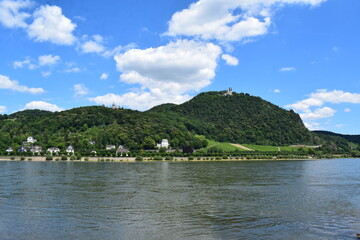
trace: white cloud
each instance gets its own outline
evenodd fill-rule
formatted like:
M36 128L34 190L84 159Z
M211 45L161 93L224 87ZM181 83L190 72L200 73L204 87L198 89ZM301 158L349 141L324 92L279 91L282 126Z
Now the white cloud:
M149 48L144 50L138 49L132 49L122 54L118 54L114 58L117 63L117 68L121 73L120 77L121 81L130 84L138 84L142 87L140 92L131 92L121 95L109 94L89 99L99 104L110 104L114 102L119 105L124 105L137 109L144 110L156 105L167 102L176 103L181 103L192 98L186 93L189 91L197 91L210 84L212 79L215 75L215 71L217 66L217 61L221 53L221 48L211 43L200 42L184 40L179 40L157 48Z
M238 59L228 54L222 54L221 57L228 65L233 66L237 66L238 64Z
M45 72L41 72L42 77L46 77L44 78L51 76L52 74L52 72L50 71L43 71Z
M278 89L276 89L272 91L275 93L280 93L282 91Z
M34 12L34 20L32 24L28 26L28 34L30 38L40 42L48 41L55 44L64 45L72 45L76 40L75 36L72 33L77 26L69 19L62 14L62 10L59 6L54 6L44 5Z
M187 36L196 36L206 40L213 39L221 41L240 41L250 37L260 36L267 33L268 29L271 24L271 17L273 8L284 5L297 4L305 4L314 6L327 0L201 0L192 4L188 8L174 14L169 22L169 28L166 34L172 36L184 35Z
M120 46L120 45L112 49L108 50L107 50L101 55L106 58L107 58L115 56L115 55L123 53L132 49L138 48L136 47L138 46L134 43L131 43L124 46Z
M54 56L50 54L51 55L46 55L40 56L38 57L39 65L42 66L46 66L46 65L48 66L56 64L60 61L60 57L58 56Z
M89 100L98 104L110 105L114 103L120 106L124 106L128 107L132 109L145 110L149 109L152 107L165 103L173 103L178 104L182 103L191 99L191 96L186 94L180 95L173 95L162 92L158 90L154 90L147 92L132 92L126 93L122 95L118 95L110 93L103 96L99 96L94 98L89 98Z
M29 66L31 65L31 61L28 59L26 59L22 61L14 61L13 66L16 70L18 68L22 68L26 66L30 67Z
M319 123L315 122L304 122L305 127L312 131L317 130L321 130L323 129L320 125Z
M13 80L11 80L8 76L0 75L0 89L9 89L15 91L22 92L26 92L34 94L44 93L46 91L42 88L30 88L26 86L22 85L20 85L17 81Z
M123 54L117 55L114 58L117 63L117 69L122 72L121 76L121 81L131 84L140 84L143 89L160 89L163 91L179 94L191 90L199 90L211 83L211 79L215 76L215 72L217 65L217 60L221 52L221 48L211 43L207 43L183 40L179 40L157 48L149 48L144 50L138 49L133 49L128 51Z
M345 107L344 112L351 112L351 109L350 108L346 108Z
M70 73L76 73L81 71L81 69L77 67L72 67L67 69L63 72Z
M0 23L2 23L5 27L12 28L26 28L28 24L24 21L31 16L30 15L30 14L22 11L20 10L31 7L33 4L31 1L27 0L20 0L16 1L10 0L3 0L1 1L0 2Z
M85 34L84 38L87 39L85 42L80 45L80 48L83 53L103 53L105 50L105 48L103 44L103 37L99 35L93 35L91 39L89 40L87 36Z
M310 108L315 106L318 107L322 106L326 103L331 103L335 104L344 103L352 103L356 104L360 103L360 94L358 93L354 93L346 92L339 90L334 90L330 92L329 91L324 89L320 89L315 92L316 93L311 93L309 98L306 99L286 106L288 108L292 108L296 110L304 111L308 111Z
M336 124L335 127L337 128L341 128L345 126L344 124Z
M333 109L328 107L324 107L322 108L318 108L313 111L309 111L305 113L300 114L300 117L304 120L316 120L330 117L335 116L333 115L337 112Z
M0 114L2 114L6 112L7 110L8 109L4 106L0 106Z
M73 87L74 93L75 91L75 96L80 96L87 95L89 92L88 88L83 84L75 84Z
M27 103L24 107L24 109L35 109L51 111L53 112L58 111L63 111L63 109L54 104L49 103L42 101L34 101Z
M102 73L100 77L101 80L105 80L108 79L109 75L108 73Z
M292 67L284 67L280 69L279 72L285 72L292 71L296 71L296 68Z

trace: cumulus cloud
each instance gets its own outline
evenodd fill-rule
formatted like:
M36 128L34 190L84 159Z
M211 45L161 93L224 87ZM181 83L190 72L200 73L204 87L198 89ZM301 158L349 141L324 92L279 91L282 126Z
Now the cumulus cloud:
M59 6L54 6L44 5L34 12L34 20L32 24L28 26L28 34L30 38L36 41L41 42L48 41L55 44L64 45L71 45L76 41L76 37L73 34L74 29L76 28L76 24L72 23L73 22L62 14L62 10Z
M305 127L312 131L316 130L320 130L324 129L320 126L320 124L316 122L310 122L312 123L306 122L304 122Z
M103 96L99 96L94 98L89 98L89 100L98 104L110 105L114 103L117 105L129 107L133 109L144 110L150 109L151 107L159 105L165 103L173 103L178 104L182 103L191 99L191 96L186 94L180 95L174 95L159 91L155 89L156 90L151 90L147 92L143 91L144 92L131 92L120 95L110 93Z
M339 90L327 91L329 90L324 89L320 89L315 92L310 94L309 98L297 102L286 106L288 108L292 108L296 110L304 111L308 111L311 107L318 107L322 106L326 103L331 103L335 104L344 103L353 103L357 104L360 103L360 94L358 93L354 93L346 92Z
M300 4L305 4L314 6L327 0L200 0L192 4L188 8L174 14L169 22L169 28L166 34L172 36L182 35L199 37L205 40L215 39L221 41L239 41L251 37L260 36L267 33L271 22L272 9L281 5Z
M102 73L100 77L100 80L104 80L108 79L109 75L108 73Z
M22 10L30 7L33 5L31 1L27 0L20 0L16 1L10 0L4 0L0 1L0 23L2 23L5 27L12 28L26 28L28 24L24 21L31 16L30 14L23 11Z
M81 44L80 48L83 53L103 53L105 50L105 48L103 44L103 37L99 35L93 35L92 38L86 40L85 42ZM87 38L87 36L84 37Z
M278 89L276 89L272 91L275 93L280 93L282 91Z
M350 108L346 108L345 107L344 112L351 112L351 109Z
M221 57L228 65L233 66L237 66L238 64L238 59L228 54L222 54Z
M56 64L60 61L60 57L58 56L54 56L50 54L51 55L47 55L39 56L38 61L39 61L39 65L42 66L48 66Z
M305 113L301 114L300 113L300 117L304 120L316 120L330 117L335 116L333 115L337 112L335 110L329 107L325 107L321 108L318 108L313 111L309 111Z
M73 88L75 95L76 96L80 96L87 95L89 92L88 88L83 84L75 84L73 87Z
M29 109L34 109L45 110L54 112L59 111L63 111L63 109L57 106L57 105L42 101L33 101L28 103L24 106L24 110Z
M14 61L13 65L14 69L26 67L24 66L28 66L30 68L31 65L33 65L31 62L31 60L27 58L28 59L26 59L22 61Z
M0 114L2 114L6 112L7 110L8 109L4 106L0 106Z
M1 75L0 76L0 89L9 89L14 91L31 93L34 94L44 93L46 91L42 88L32 88L22 85L20 85L18 81L12 80L7 76Z
M284 67L280 69L279 72L283 72L296 71L296 68L292 67Z
M121 81L130 84L139 84L141 87L141 93L130 92L120 96L112 94L89 99L99 104L107 104L109 97L119 105L125 105L134 108L143 110L158 104L167 102L178 103L188 100L191 97L185 93L189 91L197 91L210 84L214 76L217 65L217 61L221 53L221 48L211 43L200 42L184 40L178 40L157 48L139 49L133 49L121 54L116 55L114 58L117 64L117 68L121 73L120 77ZM130 97L135 97L130 101Z
M345 92L340 90L329 91L325 89L320 89L315 92L310 94L308 98L286 106L287 108L291 108L300 113L301 118L305 121L305 125L311 130L315 130L320 126L316 125L316 127L312 121L331 117L335 115L336 111L328 106L322 107L326 104L330 104L351 103L356 104L360 103L360 94L356 93ZM349 113L349 107L343 110Z

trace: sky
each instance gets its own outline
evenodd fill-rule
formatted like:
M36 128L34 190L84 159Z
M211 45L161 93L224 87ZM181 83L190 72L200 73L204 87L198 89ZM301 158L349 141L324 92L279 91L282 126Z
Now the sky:
M204 91L220 91L232 87L235 92L243 92L258 96L283 108L299 113L305 124L311 130L326 130L346 134L360 134L360 0L150 0L91 0L83 1L61 0L0 0L0 114L8 114L27 109L39 109L53 111L60 111L82 106L115 104L122 107L143 111L163 103L182 103Z

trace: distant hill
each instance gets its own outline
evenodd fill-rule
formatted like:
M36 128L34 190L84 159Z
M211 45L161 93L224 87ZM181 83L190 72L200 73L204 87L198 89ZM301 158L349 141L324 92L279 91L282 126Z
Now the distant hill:
M360 135L352 135L340 134L328 131L312 131L315 133L320 136L324 138L324 137L328 136L339 137L351 142L355 143L360 145Z
M184 146L189 146L195 148L201 148L206 146L207 142L196 137L196 135L204 135L208 139L221 142L257 144L266 145L321 144L329 140L319 133L314 133L307 130L299 116L292 110L288 111L260 98L243 93L235 93L223 95L227 92L206 92L200 94L189 101L179 105L171 104L164 104L143 112L120 108L114 109L102 106L94 106L82 107L55 113L41 110L27 110L8 115L0 115L0 152L10 146L17 149L28 136L32 136L39 141L36 143L44 148L57 147L64 149L71 144L78 151L88 152L95 149L104 149L107 144L118 145L122 144L131 149L150 149L163 139L169 139L172 148L180 148ZM343 138L337 138L344 148L348 142Z

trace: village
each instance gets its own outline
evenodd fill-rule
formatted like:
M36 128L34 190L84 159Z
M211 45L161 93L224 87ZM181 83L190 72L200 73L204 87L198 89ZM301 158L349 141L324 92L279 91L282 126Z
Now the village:
M5 152L9 155L19 154L21 155L25 153L30 153L35 156L39 156L45 154L56 155L60 155L61 153L65 153L68 155L75 155L75 149L73 145L70 145L66 147L65 151L63 151L57 147L49 147L45 152L42 147L36 144L38 142L33 136L29 136L26 141L22 142L22 146L19 148L14 150L12 147L8 147ZM108 144L103 150L110 152L115 152L115 156L119 156L126 157L130 151L130 150L123 145L115 146L117 145ZM175 150L170 148L169 139L162 139L162 141L156 145L156 149L144 150L150 152L158 152L161 148L167 152L174 152ZM96 150L91 150L88 155L96 156L97 152ZM94 146L96 142L90 139L89 144Z

